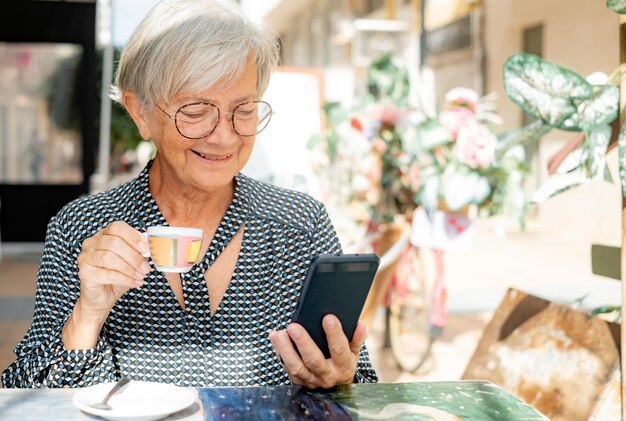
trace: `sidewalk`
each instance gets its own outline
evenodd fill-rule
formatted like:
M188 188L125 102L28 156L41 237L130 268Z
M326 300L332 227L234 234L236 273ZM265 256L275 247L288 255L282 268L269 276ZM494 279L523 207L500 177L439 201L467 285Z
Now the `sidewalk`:
M36 255L20 258L16 256L9 256L5 253L0 261L0 370L4 370L14 359L13 348L22 338L30 325L30 320L32 316L34 306L35 280L39 261Z
M388 350L382 348L383 314L379 315L371 327L367 345L382 381L393 382L424 380L456 380L460 378L475 349L484 329L509 287L558 303L569 304L585 296L582 305L586 308L621 304L621 282L593 275L591 271L590 247L578 237L579 232L560 229L557 225L547 226L537 222L530 222L525 233L510 227L503 237L495 220L478 220L474 224L475 231L471 249L466 251L450 251L445 254L445 277L448 294L448 322L441 337L434 344L430 358L417 374L400 373Z

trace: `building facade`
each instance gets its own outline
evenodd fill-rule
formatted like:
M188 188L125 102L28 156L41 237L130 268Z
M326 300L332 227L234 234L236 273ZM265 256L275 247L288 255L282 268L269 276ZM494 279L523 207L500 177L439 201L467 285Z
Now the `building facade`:
M439 101L448 89L458 86L471 87L481 94L496 93L498 97L498 113L503 119L503 129L518 127L528 122L522 110L509 100L503 90L502 65L512 53L527 51L571 69L585 76L598 71L609 74L619 66L619 18L602 3L583 0L478 0L471 2L464 0L428 0L422 10L420 1L311 0L277 0L266 2L260 18L280 34L282 41L282 64L288 66L318 68L324 74L325 100L341 100L358 93L366 62L358 62L359 23L363 19L376 20L391 17L404 24L405 37L404 42L390 45L401 45L402 51L396 51L409 65L418 66L422 50L422 61L434 78L434 93ZM566 230L573 226L586 226L578 233L587 241L620 244L620 196L618 184L595 181L553 198L535 209L549 223ZM547 177L547 163L575 134L553 130L538 143L527 148L527 155L534 171L529 190L538 187ZM617 157L615 151L608 154L609 167L617 180ZM242 0L242 6L249 7L253 0ZM340 83L332 81L339 74L344 75ZM419 44L421 29L427 34ZM421 25L421 10L425 17Z

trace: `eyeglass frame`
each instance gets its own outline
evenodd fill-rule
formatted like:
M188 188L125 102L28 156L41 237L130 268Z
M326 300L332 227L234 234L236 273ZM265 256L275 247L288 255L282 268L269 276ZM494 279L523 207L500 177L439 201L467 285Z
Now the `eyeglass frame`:
M274 112L271 106L268 102L261 100L249 100L241 103L235 106L231 112L222 112L219 107L212 103L202 101L185 104L178 108L173 117L156 103L154 105L166 115L169 119L173 121L178 132L182 136L187 139L194 140L202 139L212 134L219 124L220 118L222 114L226 115L230 115L229 121L230 120L233 130L240 136L247 137L251 137L255 136L264 130L269 123L269 121L274 114ZM177 123L177 116L181 109L188 106L197 105L201 104L213 106L218 111L216 122L212 130L204 136L195 138L184 135L180 130ZM234 124L234 113L239 107L251 103L265 103L269 108L268 121L263 129L252 135L246 135L239 133Z

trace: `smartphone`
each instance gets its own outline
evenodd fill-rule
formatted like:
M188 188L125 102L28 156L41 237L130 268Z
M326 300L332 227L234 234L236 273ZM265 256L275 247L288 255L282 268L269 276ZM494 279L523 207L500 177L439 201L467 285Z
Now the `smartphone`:
M304 327L327 359L330 357L326 336L322 326L322 318L328 314L334 314L340 320L344 332L349 341L351 340L364 304L373 281L380 262L379 257L374 254L347 254L343 255L321 255L313 259L308 270L298 304L291 320L300 324Z

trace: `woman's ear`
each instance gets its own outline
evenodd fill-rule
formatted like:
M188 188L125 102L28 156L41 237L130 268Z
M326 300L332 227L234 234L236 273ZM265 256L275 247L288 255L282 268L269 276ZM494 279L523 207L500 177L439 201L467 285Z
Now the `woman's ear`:
M123 104L133 120L141 136L145 140L150 140L152 137L147 120L146 109L136 95L130 92L124 92L122 98Z

